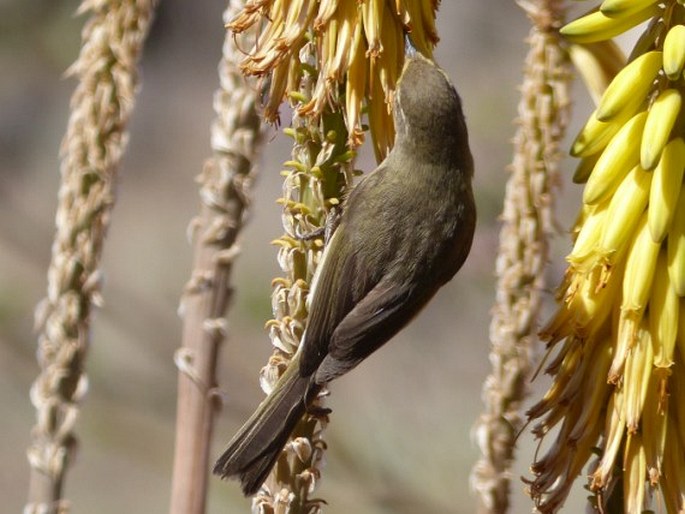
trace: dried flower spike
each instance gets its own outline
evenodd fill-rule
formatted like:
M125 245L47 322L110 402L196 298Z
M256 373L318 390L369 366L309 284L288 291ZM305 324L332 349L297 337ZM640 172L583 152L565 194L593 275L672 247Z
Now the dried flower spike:
M125 0L108 2L84 0L78 13L89 13L90 17L83 30L81 53L69 71L80 80L71 100L71 114L61 150L61 180L51 261L48 273L47 296L36 312L39 334L38 360L42 371L31 387L31 400L37 411L37 422L31 433L31 444L27 452L31 470L29 501L23 510L27 514L66 512L69 503L62 496L66 474L76 442L74 429L80 403L87 390L85 360L90 338L91 313L102 301L100 260L114 198L117 169L128 138L126 127L132 111L137 83L137 66L155 7L155 0Z
M478 495L478 512L482 514L506 513L509 509L510 477L516 442L516 436L522 425L520 409L526 393L543 293L546 288L545 268L549 258L549 237L555 230L553 211L559 164L562 156L559 145L564 136L569 114L570 63L557 32L551 28L560 25L563 18L562 2L558 0L538 0L519 3L533 24L528 38L529 50L525 61L510 177L507 182L496 268L498 278L497 291L490 329L492 371L483 388L484 409L472 432L482 454L472 471L471 485Z

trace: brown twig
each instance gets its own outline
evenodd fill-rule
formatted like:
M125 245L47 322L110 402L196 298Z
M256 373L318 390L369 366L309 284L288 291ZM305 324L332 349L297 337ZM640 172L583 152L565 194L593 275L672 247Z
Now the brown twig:
M216 366L218 350L227 330L225 315L232 291L230 283L233 261L240 251L236 241L249 205L256 158L261 137L260 122L256 109L257 98L254 88L248 86L237 66L243 56L236 47L233 34L227 33L224 43L222 59L219 66L220 87L215 94L214 103L216 118L211 130L212 157L207 161L200 177L201 212L191 223L194 245L193 270L182 299L181 310L184 319L182 347L177 351L176 362L179 369L176 439L170 514L200 514L205 512L207 484L210 467L208 461L216 402ZM245 3L240 0L230 2L224 14L225 22L230 21Z

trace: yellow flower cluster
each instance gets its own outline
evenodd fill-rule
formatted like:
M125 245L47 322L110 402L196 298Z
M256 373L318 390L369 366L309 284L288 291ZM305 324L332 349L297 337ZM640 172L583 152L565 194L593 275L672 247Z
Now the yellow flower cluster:
M598 8L562 28L561 33L572 45L588 45L575 54L590 64L583 75L600 74L614 49L604 41L650 19L623 69L609 76L596 108L574 142L570 153L582 159L573 180L585 183L582 209L574 230L575 244L567 259L569 265L558 295L559 309L542 334L557 351L546 369L555 379L545 397L529 411L530 420L539 420L533 431L541 439L559 424L556 440L547 453L533 464L532 494L542 512L553 512L561 506L574 480L598 446L599 460L591 470L589 487L602 505L617 486L625 512L641 512L660 495L668 513L682 512L685 507L685 195L683 184L685 150L682 99L685 89L685 10L681 0L605 0Z
M242 66L245 73L269 79L263 83L268 89L268 99L265 105L265 118L270 121L278 121L278 108L286 96L297 89L302 69L299 59L299 53L305 42L313 40L317 48L317 61L311 68L319 71L312 97L300 109L300 113L318 116L330 105L336 108L343 84L346 122L351 147L355 148L363 143L362 112L365 100L368 111L368 119L377 159L384 157L392 146L394 139L394 129L391 113L393 92L404 62L404 34L410 32L413 43L421 53L429 57L438 39L435 26L435 16L439 0L249 0L240 14L227 25L236 35L258 24L263 25L253 48L248 51Z

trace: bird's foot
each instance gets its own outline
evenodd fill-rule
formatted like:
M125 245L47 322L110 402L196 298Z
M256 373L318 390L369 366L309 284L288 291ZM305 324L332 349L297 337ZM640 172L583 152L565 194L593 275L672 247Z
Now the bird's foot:
M316 417L322 417L327 416L332 413L332 409L318 406L309 406L306 410L307 414Z
M337 206L333 206L328 212L324 226L303 234L303 233L296 232L296 238L303 241L309 241L323 237L324 239L324 243L327 244L339 223L341 214L341 209Z

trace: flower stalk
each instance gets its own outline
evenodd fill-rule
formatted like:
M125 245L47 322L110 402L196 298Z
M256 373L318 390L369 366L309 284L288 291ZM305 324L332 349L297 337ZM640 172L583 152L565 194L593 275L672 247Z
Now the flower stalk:
M337 207L352 182L355 151L364 141L363 117L366 112L377 159L382 160L394 143L394 130L391 112L393 95L404 61L404 34L409 31L417 48L429 57L437 40L434 17L438 2L413 0L393 2L382 0L347 1L335 0L299 0L284 3L271 0L248 0L243 10L227 26L236 34L260 25L258 40L241 64L244 74L258 77L266 94L263 117L272 122L279 121L279 107L286 98L293 109L292 125L283 131L294 140L291 158L285 164L282 203L284 234L274 242L279 247L277 260L285 275L274 279L272 301L274 317L267 325L275 350L261 374L262 387L268 394L299 346L307 318L307 294L325 242L323 237L307 237L326 225L329 213ZM321 431L328 421L327 411L314 409L299 424L268 479L253 500L254 512L319 513L324 502L310 497L320 476L319 464L325 447ZM317 407L322 405L324 392L317 400Z
M274 319L266 323L275 351L260 374L260 382L265 393L269 393L299 346L307 318L307 297L312 279L324 245L323 237L304 237L324 227L329 213L338 206L345 191L351 184L354 152L349 151L345 126L341 112L325 112L319 117L298 114L298 108L311 97L318 71L313 64L314 48L312 44L305 44L300 52L301 63L300 86L296 94L290 96L295 114L291 126L283 131L293 139L292 158L285 163L283 195L278 201L283 207L282 219L285 233L273 243L278 247L277 260L285 276L274 279L272 299ZM320 476L319 465L326 446L321 434L328 421L328 415L322 410L318 414L315 409L323 406L323 393L315 404L315 408L298 425L265 484L252 501L257 512L275 512L285 508L288 512L307 513L320 511L323 501L310 498Z
M255 165L261 142L261 122L257 112L258 96L253 86L247 83L238 66L243 56L232 35L227 34L223 46L223 55L218 67L220 87L214 94L215 119L211 128L212 157L208 159L198 179L200 186L201 212L191 223L194 256L193 271L184 291L180 311L183 317L183 340L175 358L179 371L176 439L170 512L177 514L204 514L209 473L210 446L215 413L219 404L216 393L216 367L219 348L227 334L226 310L232 296L231 279L234 260L240 252L237 240L250 205L251 187L255 177ZM229 21L243 8L244 1L232 0L224 13L224 20ZM254 35L248 32L239 41L245 41Z
M76 445L74 429L81 402L88 388L85 370L85 360L90 338L91 311L102 302L100 291L102 273L99 267L104 240L114 199L114 188L118 166L128 138L126 127L133 107L137 83L137 66L156 3L152 0L85 0L77 12L91 14L82 32L82 48L78 59L68 73L77 77L79 82L71 100L71 113L61 151L61 180L56 218L56 231L48 273L47 296L37 308L39 375L32 386L30 396L37 413L37 422L32 431L28 457L31 470L28 500L24 510L26 514L64 513L70 509L64 496L65 477Z
M506 188L496 269L498 279L496 299L490 328L492 372L484 384L483 395L485 408L474 428L474 436L482 455L472 471L471 484L478 496L478 511L484 513L505 513L509 509L510 467L514 456L515 440L521 426L520 406L527 392L526 382L529 376L540 311L542 292L547 288L544 273L549 254L549 237L555 232L553 207L561 155L559 145L565 133L570 108L569 91L571 78L568 59L557 32L564 15L561 0L539 0L520 4L533 24L528 39L530 48L526 58L510 177Z

